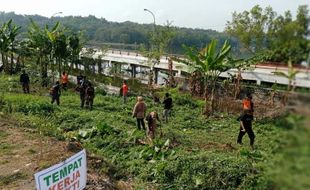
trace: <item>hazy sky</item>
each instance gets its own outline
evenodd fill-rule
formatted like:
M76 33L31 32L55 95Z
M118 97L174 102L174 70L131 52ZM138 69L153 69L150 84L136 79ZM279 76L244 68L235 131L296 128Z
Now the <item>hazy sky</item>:
M261 7L271 6L277 13L281 14L285 11L290 10L294 16L299 5L310 4L310 0L0 0L0 11L10 12L13 11L18 14L37 14L49 17L58 12L63 12L63 14L57 14L57 16L69 16L67 15L82 16L94 15L97 17L101 17L111 21L121 22L126 21L131 21L141 23L152 23L153 19L150 13L143 11L144 8L151 10L154 14L156 18L156 24L164 24L167 20L172 21L174 26L190 27L195 28L214 29L220 31L224 29L226 22L231 20L231 16L234 11L240 12L250 9L258 3Z

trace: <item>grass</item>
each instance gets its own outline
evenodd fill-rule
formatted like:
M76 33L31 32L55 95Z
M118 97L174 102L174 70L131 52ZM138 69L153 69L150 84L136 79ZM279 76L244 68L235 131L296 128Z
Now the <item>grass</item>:
M1 141L0 147L1 153L4 154L11 155L13 154L13 150L15 147L15 145L10 144L6 143L2 143Z
M130 116L135 102L135 97L130 97L127 104L123 106L121 97L96 95L94 109L90 111L79 107L79 95L69 91L62 94L61 99L61 106L50 105L48 96L44 96L43 88L38 95L29 95L19 94L17 88L12 92L4 92L2 98L1 111L10 114L15 117L21 127L25 127L37 129L44 134L56 137L60 140L74 138L80 140L86 149L103 157L108 164L101 170L108 173L114 180L124 180L133 179L133 185L135 189L283 189L308 189L309 163L310 144L309 139L310 131L297 122L303 118L293 115L289 115L263 122L254 122L254 131L256 135L255 151L250 150L248 137L244 136L244 146L239 146L235 143L238 133L239 124L236 120L237 116L224 113L219 113L223 118L205 118L201 115L204 101L193 99L188 95L179 93L175 90L170 91L174 100L173 115L169 123L161 125L162 137L158 134L153 144L145 145L138 143L146 140L144 132L137 130L135 123L135 119ZM156 111L161 114L163 109L161 105L152 103L151 98L145 97L149 112ZM158 93L161 98L166 90ZM0 84L9 88L11 84Z
M9 175L4 176L0 175L0 186L7 185L8 185L16 181L17 180L25 179L26 177L26 175L20 172L19 172Z
M9 135L6 131L2 130L0 130L0 138L2 139L8 136Z

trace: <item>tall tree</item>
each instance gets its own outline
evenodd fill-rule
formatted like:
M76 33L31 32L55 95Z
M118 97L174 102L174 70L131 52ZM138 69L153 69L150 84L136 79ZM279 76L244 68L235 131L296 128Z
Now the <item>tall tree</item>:
M294 63L299 63L307 58L308 52L310 51L309 28L310 19L309 14L308 5L303 5L298 8L296 20L294 20L290 12L286 11L283 15L277 15L277 13L273 11L271 7L267 7L264 11L260 6L257 5L249 11L245 11L242 13L238 13L234 12L232 16L232 21L227 23L226 32L238 38L249 52L254 53L260 53L263 60L270 61L281 61L286 62L290 60Z

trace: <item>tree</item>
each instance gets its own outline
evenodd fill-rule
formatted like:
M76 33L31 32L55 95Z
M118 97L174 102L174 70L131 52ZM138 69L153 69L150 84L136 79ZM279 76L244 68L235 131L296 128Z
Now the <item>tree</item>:
M2 62L4 69L5 72L11 74L13 74L14 60L14 55L16 52L16 37L19 33L19 31L21 27L15 25L12 21L12 19L7 22L3 24L0 30L0 49L2 58ZM10 53L10 65L8 59Z
M82 45L80 41L80 36L79 38L78 34L71 34L73 35L69 36L69 45L70 57L71 67L72 69L74 64L75 65L77 69L78 68L77 63L78 65L79 55L82 49Z
M149 75L149 85L153 85L154 76L155 72L155 65L160 63L160 59L167 49L171 41L174 36L174 32L172 26L171 28L171 23L167 22L166 26L162 27L158 27L154 26L154 31L151 33L150 38L150 48L148 52L144 49L142 50L143 54L147 57L151 68Z
M248 52L261 54L261 60L266 61L286 62L290 60L294 63L300 63L307 58L308 53L310 50L309 41L309 27L310 19L308 7L309 6L303 5L298 8L296 19L294 20L289 10L282 15L277 16L277 13L273 11L271 7L267 7L264 11L258 4L249 11L245 11L242 13L238 13L234 12L232 16L232 21L227 23L226 32L239 39Z
M265 31L267 30L269 26L270 20L272 20L275 14L270 7L266 8L265 13L259 5L255 5L250 11L245 11L242 13L238 13L234 12L232 16L232 21L227 23L226 32L233 36L237 37L241 42L246 50L253 54L260 51L264 48L264 43L266 39Z
M33 52L33 53L37 59L37 65L39 65L41 69L42 85L43 86L47 86L48 74L47 76L48 67L48 63L53 59L53 55L54 45L58 28L59 27L59 23L58 23L53 27L51 31L48 30L48 26L47 25L42 30L31 18L31 24L28 30L28 36L30 40L30 47ZM52 67L53 67L53 62L51 63Z
M14 60L14 54L16 53L16 49L15 45L16 41L16 37L18 34L21 27L19 26L14 25L12 22L12 20L10 20L7 24L8 34L9 44L10 42L9 46L9 50L11 55L10 72L11 76L13 74Z
M191 66L193 72L198 72L202 74L204 80L205 90L205 114L213 114L215 106L214 104L215 94L216 83L221 73L226 71L234 67L233 62L228 59L229 54L231 49L231 47L226 40L220 50L216 49L217 44L217 40L212 40L210 44L209 44L199 52L196 48L190 47L185 46L187 59L176 59L182 62ZM211 91L210 104L208 104L208 89L209 85L211 87Z
M8 61L7 57L8 57L9 46L10 42L8 37L6 33L7 29L7 23L4 23L1 28L0 31L0 48L2 63L2 65L4 72L8 73L9 69Z
M67 44L67 36L64 34L60 34L56 36L55 45L55 51L54 53L58 67L59 77L61 77L62 70L62 63L64 63L64 68L66 71L67 63L67 59L69 56L69 52Z

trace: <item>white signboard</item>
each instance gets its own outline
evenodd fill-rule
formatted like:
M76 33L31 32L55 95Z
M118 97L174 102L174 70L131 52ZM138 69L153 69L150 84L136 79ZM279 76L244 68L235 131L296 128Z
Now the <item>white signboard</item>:
M58 164L37 173L35 175L36 186L37 190L83 190L86 186L87 170L86 153L85 149L78 153Z

